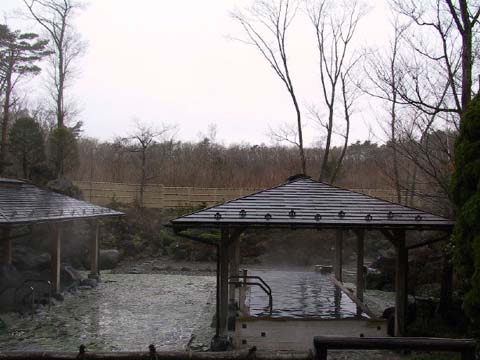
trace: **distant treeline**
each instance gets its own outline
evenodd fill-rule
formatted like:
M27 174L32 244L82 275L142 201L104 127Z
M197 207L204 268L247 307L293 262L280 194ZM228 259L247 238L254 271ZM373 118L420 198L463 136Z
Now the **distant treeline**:
M78 143L79 165L67 175L74 180L134 183L141 183L143 167L146 183L162 184L170 186L215 187L235 187L262 188L276 185L284 181L290 176L299 172L300 167L297 148L282 146L250 145L246 144L225 146L206 139L198 142L165 141L153 143L145 152L145 161L142 167L142 153L125 146L118 142L100 142L94 139L80 138ZM335 185L349 188L364 189L395 189L390 144L379 144L365 141L351 144L343 161L342 168ZM445 212L445 196L440 189L411 162L405 157L400 158L401 169L402 197L399 202L409 205L414 194L425 197L432 208L438 208L438 211ZM318 179L323 150L316 148L307 148L306 153L308 176ZM333 148L333 162L340 153L341 148Z

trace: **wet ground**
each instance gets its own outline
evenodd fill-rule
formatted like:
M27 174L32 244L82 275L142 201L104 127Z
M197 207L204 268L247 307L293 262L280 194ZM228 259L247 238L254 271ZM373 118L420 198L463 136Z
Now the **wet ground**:
M63 351L77 351L80 344L85 344L88 350L106 351L141 350L146 351L149 344L155 344L158 350L184 350L192 339L192 334L196 328L203 328L202 332L209 331L214 308L212 293L215 288L215 276L196 276L145 274L102 274L102 281L97 288L89 290L80 290L75 294L67 294L64 301L57 303L49 312L45 306L33 318L29 316L21 317L17 314L7 314L0 316L7 325L7 331L0 334L0 351L13 351L17 350L30 351L36 350Z
M7 323L8 328L6 332L0 328L0 351L31 351L38 350L61 351L77 351L80 344L85 344L90 351L146 351L149 344L154 343L158 350L183 350L188 347L193 350L207 350L215 329L211 327L215 308L215 263L181 262L161 258L127 261L120 264L114 273L102 273L102 281L97 288L90 290L79 290L73 294L67 293L63 302L59 302L48 312L46 307L39 310L32 320L30 316L21 317L17 314L0 314L1 319ZM301 269L308 278L302 280L302 276L293 281L299 275L284 271L290 277L292 286L286 291L269 278L270 267L256 267L250 271L261 272L272 286L274 293L286 294L284 303L274 300L274 306L282 312L292 308L295 316L302 316L318 309L319 305L312 299L295 304L290 302L303 293L307 296L325 296L329 302L336 300L344 314L353 313L355 305L342 296L339 301L330 291L319 291L310 283L316 280L316 273ZM328 358L357 360L364 359L409 359L396 353L375 351L332 351ZM260 299L258 310L262 311L264 304Z

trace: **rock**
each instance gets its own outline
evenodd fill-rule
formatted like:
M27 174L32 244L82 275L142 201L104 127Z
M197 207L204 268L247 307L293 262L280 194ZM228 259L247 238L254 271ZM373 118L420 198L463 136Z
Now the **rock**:
M37 253L32 249L28 247L22 246L15 246L13 252L13 264L18 270L22 271L31 270L40 271L44 270L49 269L51 261L51 257L49 253Z
M103 270L109 270L115 268L119 262L120 258L120 254L118 250L114 249L109 249L107 250L100 250L100 256L99 261L100 269Z
M68 283L80 283L83 279L82 275L74 268L72 266L66 265L63 269L64 273L65 273L62 280L67 282Z
M92 288L91 286L81 285L76 288L79 290L91 290Z
M366 289L381 290L383 290L386 284L390 281L388 278L381 270L372 268L367 268L367 270L365 278L365 285Z
M181 246L176 246L174 252L174 258L177 260L183 260L187 258L188 256L188 249L185 248Z
M182 271L186 271L187 272L192 270L188 267L181 267L180 271L181 270Z
M223 337L215 335L211 342L210 349L214 352L225 351L229 348L229 344L230 344L227 337Z
M93 288L97 287L98 283L96 279L90 278L86 278L88 279L84 279L80 282L80 286L91 286L89 287Z
M332 273L333 269L333 266L331 265L315 265L315 272L319 272L323 274L328 274Z
M52 296L55 300L60 301L64 301L64 296L60 293L55 293L57 294L53 294Z
M416 295L419 297L436 298L440 298L441 287L441 283L434 283L430 284L418 285L416 288Z
M17 284L21 281L21 274L17 271L15 267L11 265L2 265L4 266L0 266L0 290L4 288L14 286Z

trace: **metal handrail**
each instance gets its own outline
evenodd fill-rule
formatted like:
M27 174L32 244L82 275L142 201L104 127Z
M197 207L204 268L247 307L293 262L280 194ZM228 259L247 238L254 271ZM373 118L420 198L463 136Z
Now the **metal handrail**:
M268 289L271 294L272 292L272 291L270 287L262 278L258 276L248 275L244 275L240 276L231 276L228 278L233 279L254 279L258 280Z
M269 299L269 311L271 317L273 313L273 299L271 290L269 286L265 287L263 283L255 282L234 281L233 281L229 281L228 283L230 284L239 285L254 285L258 286L268 295Z

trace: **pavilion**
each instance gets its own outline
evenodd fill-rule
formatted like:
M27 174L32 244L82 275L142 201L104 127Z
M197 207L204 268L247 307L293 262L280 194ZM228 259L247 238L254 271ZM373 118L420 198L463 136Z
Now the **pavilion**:
M90 240L90 272L96 276L99 272L99 220L101 219L121 216L123 213L107 208L94 205L90 203L72 198L52 191L43 189L23 181L12 179L0 178L0 267L12 264L13 240L26 234L13 235L13 229L32 225L45 224L49 225L51 236L51 257L52 275L51 282L53 291L58 294L61 289L60 268L61 264L62 228L69 225L78 220L89 220L95 227L95 234Z
M395 296L395 336L404 336L406 328L408 255L410 249L448 238L454 225L453 221L415 208L404 206L349 190L313 180L307 176L295 175L285 183L228 202L173 219L170 224L180 236L182 231L194 228L219 228L221 232L221 240L216 244L218 251L217 274L217 335L226 336L229 299L232 300L232 286L229 290L229 277L239 276L240 256L240 234L248 228L282 228L289 229L302 228L322 230L331 229L336 230L334 273L337 280L342 282L342 245L344 232L349 230L355 233L357 238L357 264L356 293L358 299L363 302L364 282L363 266L364 262L364 240L366 231L379 231L394 245L396 255ZM443 235L437 238L422 242L407 240L407 231L440 231ZM195 240L203 241L192 236L185 235Z

